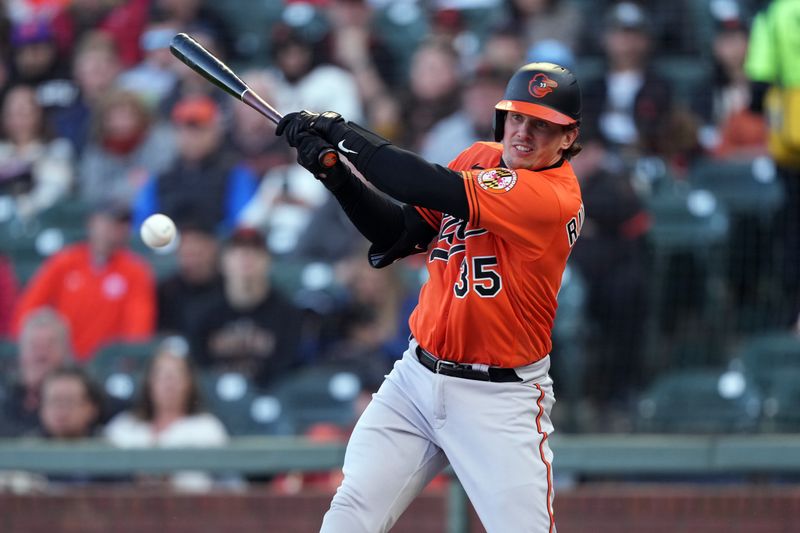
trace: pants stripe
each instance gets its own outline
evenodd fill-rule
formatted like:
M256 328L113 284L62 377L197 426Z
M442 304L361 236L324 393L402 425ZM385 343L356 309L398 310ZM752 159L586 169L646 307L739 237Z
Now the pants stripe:
M539 397L537 401L538 413L536 419L537 432L542 436L539 446L540 457L545 465L547 474L547 495L546 504L550 522L548 533L554 533L555 529L554 515L551 503L553 491L552 480L552 471L550 463L545 456L544 447L548 437L547 432L543 432L541 426L541 418L544 412L542 402L545 396L545 392L537 383L535 386L540 393Z

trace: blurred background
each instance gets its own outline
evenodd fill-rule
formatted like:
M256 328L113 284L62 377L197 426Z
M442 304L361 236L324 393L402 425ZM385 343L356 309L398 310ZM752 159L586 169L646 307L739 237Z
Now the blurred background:
M263 117L213 86L171 56L168 43L177 32L187 32L233 67L253 89L282 112L334 110L432 161L445 165L473 141L492 139L493 108L512 73L527 61L553 61L574 70L583 90L582 152L573 162L582 187L587 216L565 272L553 338L556 509L560 531L791 531L800 514L800 68L800 2L793 0L394 0L4 0L0 23L0 529L29 532L133 530L190 531L315 531L339 480L343 446L358 415L407 345L407 320L425 277L425 258L418 255L379 271L367 267L365 242ZM396 531L482 531L458 486L445 473L428 487L400 522ZM138 235L140 222L157 211L175 219L180 237L166 249L148 250Z

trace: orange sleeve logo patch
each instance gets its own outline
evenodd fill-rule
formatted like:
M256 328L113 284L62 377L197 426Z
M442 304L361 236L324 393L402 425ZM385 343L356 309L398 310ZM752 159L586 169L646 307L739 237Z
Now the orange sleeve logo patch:
M477 184L483 189L492 193L503 193L508 191L513 188L517 181L517 174L513 170L502 168L495 168L482 171L476 177Z

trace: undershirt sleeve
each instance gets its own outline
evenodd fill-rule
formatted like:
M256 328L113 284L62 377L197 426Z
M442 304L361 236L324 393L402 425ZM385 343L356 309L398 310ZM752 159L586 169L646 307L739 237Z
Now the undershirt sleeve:
M469 207L462 173L426 161L413 153L389 144L378 148L364 170L365 177L379 189L393 198L404 203L445 213L464 220L469 217Z

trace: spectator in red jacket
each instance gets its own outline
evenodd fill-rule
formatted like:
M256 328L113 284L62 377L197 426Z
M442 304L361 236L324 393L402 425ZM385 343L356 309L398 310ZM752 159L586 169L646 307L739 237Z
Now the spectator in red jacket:
M156 313L154 276L150 267L139 257L127 249L130 227L130 211L115 204L97 205L87 220L88 240L57 252L42 265L21 295L13 320L14 332L19 332L21 323L30 312L43 306L51 306L64 316L69 324L77 360L83 362L91 359L97 349L110 342L143 340L149 338L154 332Z

